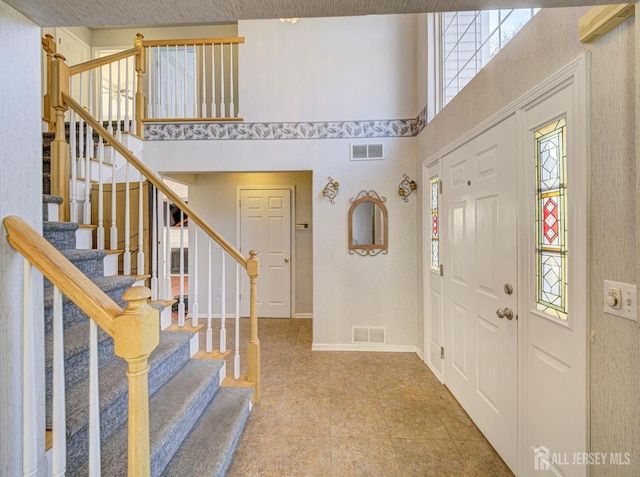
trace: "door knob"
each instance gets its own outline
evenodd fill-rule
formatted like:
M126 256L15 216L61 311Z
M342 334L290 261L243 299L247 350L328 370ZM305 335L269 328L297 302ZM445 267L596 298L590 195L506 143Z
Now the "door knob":
M285 257L284 260L285 263L288 263L289 262L289 258L287 257Z
M505 318L508 320L512 320L514 315L512 310L510 308L506 307L503 309L499 309L496 311L496 315L501 319Z

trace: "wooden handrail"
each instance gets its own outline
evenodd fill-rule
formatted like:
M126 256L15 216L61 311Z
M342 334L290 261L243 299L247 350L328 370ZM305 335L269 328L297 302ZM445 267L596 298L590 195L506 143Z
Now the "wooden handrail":
M236 44L245 43L245 37L228 37L226 38L208 38L186 39L155 40L147 40L143 41L143 47L169 46L203 45L230 44Z
M140 52L139 48L135 47L130 49L119 52L100 58L98 58L74 65L69 67L69 72L70 76L82 73L101 66L104 66L110 63L136 55Z
M21 218L16 216L8 216L4 218L3 223L7 231L7 239L10 245L19 252L48 279L56 286L86 314L94 320L105 332L114 338L114 328L115 318L123 314L123 309L85 275L79 270L51 244L39 234Z
M96 132L111 146L119 153L150 182L184 212L187 216L216 242L244 268L247 269L247 259L221 236L172 190L147 166L142 162L111 134L97 121L77 102L66 93L62 91L62 96L64 103L72 109L89 124L92 129Z

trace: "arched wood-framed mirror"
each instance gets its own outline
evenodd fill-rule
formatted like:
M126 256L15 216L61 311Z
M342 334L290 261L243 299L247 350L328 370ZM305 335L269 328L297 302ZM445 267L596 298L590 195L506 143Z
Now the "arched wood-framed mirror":
M387 198L381 197L373 190L366 191L362 190L355 198L350 199L351 205L348 216L348 246L350 255L356 253L365 256L367 255L374 256L381 253L388 254L388 218L387 209L384 203Z

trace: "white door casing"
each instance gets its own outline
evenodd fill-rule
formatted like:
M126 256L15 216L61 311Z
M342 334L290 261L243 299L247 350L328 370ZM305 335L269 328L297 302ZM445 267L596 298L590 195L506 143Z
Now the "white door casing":
M441 224L441 260L444 265L443 290L444 341L445 351L444 382L507 464L515 471L517 467L517 296L516 186L515 182L516 160L516 122L513 114L441 158L443 186ZM497 311L509 308L513 313L512 319L498 316ZM507 284L513 288L509 294L506 290Z
M251 249L256 250L259 261L258 310L258 317L291 318L291 274L292 266L291 243L291 202L292 188L265 189L245 188L239 187L240 229L240 250L246 257ZM248 317L249 302L248 279L243 276L242 287L241 314Z

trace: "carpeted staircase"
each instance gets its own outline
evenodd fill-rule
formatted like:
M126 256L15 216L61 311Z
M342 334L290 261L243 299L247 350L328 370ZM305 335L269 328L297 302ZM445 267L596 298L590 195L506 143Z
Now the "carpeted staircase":
M209 359L190 359L191 331L161 331L159 345L150 357L149 365L151 476L223 476L230 463L238 440L250 412L252 389L243 387L221 387L221 380L224 376L224 361ZM87 316L65 297L63 304L66 402L67 476L88 476L89 356L89 322ZM127 363L113 354L113 340L100 329L99 344L102 475L112 477L127 476ZM135 281L129 277L104 277L103 262L106 252L95 250L76 250L76 223L48 222L48 204L60 202L60 198L44 195L44 236L106 293L124 308L121 296ZM47 403L47 426L51 427L52 360L52 323L53 291L50 283L45 282L45 348ZM47 170L44 175L45 184L49 176Z

